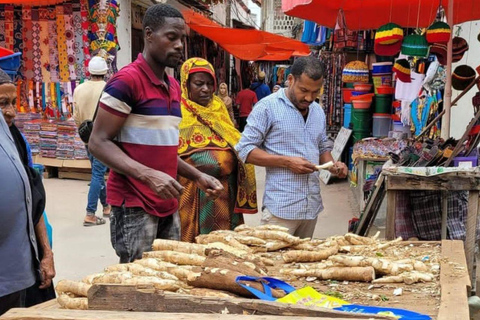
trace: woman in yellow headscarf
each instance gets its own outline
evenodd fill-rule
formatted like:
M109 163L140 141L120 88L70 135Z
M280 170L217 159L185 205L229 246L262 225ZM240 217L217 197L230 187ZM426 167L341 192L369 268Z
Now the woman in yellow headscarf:
M193 242L198 234L207 234L215 230L231 230L243 223L243 213L257 213L255 174L253 165L248 165L241 162L234 148L241 136L240 132L234 127L226 107L222 100L214 94L216 88L215 73L212 65L202 58L193 58L186 61L181 68L182 107L182 120L180 124L180 137L178 154L187 162L201 171L213 176L221 182L225 190L216 200L211 200L191 181L180 177L179 181L185 189L180 200L179 209L182 231L182 241Z

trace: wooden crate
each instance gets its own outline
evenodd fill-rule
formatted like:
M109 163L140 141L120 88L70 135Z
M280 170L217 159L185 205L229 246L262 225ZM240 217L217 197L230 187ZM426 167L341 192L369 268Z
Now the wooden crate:
M200 320L208 319L235 320L245 319L262 320L289 319L337 319L392 319L382 316L367 316L340 312L327 309L287 305L273 302L245 299L225 299L184 296L173 294L169 295L155 294L153 288L147 286L97 285L89 291L89 310L85 311L73 310L61 310L55 301L27 309L12 309L0 318L6 320L32 319L49 320L79 319L83 320L100 319L104 320L115 319L134 320L143 319L190 320L194 317ZM440 286L441 294L439 307L433 315L430 309L423 312L432 315L432 318L440 320L469 320L468 302L467 298L471 288L462 241L441 241L441 255ZM411 295L404 302L392 303L392 307L411 309L414 304L418 310L428 297L412 299Z

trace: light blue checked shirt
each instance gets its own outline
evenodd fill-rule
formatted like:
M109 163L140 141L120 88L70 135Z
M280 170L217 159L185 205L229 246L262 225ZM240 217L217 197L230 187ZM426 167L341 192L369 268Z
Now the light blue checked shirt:
M263 99L257 103L248 118L246 127L236 148L241 158L245 162L250 152L256 148L262 149L270 154L297 157L302 157L315 164L319 164L320 155L332 149L326 133L326 119L323 109L315 102L310 105L307 121L287 97L283 89ZM262 211L265 207L275 216L283 219L294 220L314 220L323 209L323 205L320 193L320 182L318 172L310 174L296 174L285 168L267 167L266 172L266 184Z

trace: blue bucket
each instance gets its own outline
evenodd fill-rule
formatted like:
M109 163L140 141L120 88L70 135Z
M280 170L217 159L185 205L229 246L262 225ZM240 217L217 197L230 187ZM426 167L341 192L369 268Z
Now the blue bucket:
M20 66L22 53L21 52L17 52L13 54L3 57L0 58L0 69L7 71L7 70L16 72Z
M343 126L346 128L350 128L351 119L352 109L353 108L352 104L344 104L344 119Z

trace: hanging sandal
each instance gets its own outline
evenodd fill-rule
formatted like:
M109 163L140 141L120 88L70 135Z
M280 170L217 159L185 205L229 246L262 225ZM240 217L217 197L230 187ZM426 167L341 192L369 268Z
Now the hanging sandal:
M85 221L83 222L83 226L87 227L92 226L102 225L106 223L105 219L104 219L100 217L95 216L95 221Z

